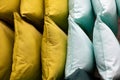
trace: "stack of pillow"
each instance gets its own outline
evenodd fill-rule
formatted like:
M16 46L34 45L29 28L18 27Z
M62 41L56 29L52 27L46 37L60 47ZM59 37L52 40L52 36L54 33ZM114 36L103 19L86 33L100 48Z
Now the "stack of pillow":
M65 80L63 79L70 80L99 80L94 78L97 76L94 76L95 70L98 70L98 74L100 75L100 79L107 80L120 80L120 61L119 57L120 53L120 47L119 42L116 37L119 35L118 24L118 18L120 15L120 0L0 0L0 38L1 36L0 43L0 80Z
M42 80L63 80L64 78L64 73L66 56L67 48L66 50L67 46L67 34L66 36L67 30L67 23L68 9L68 5L67 7L68 1L66 0L46 0L44 1L45 6L45 10L44 23L44 28L42 42L42 51L41 55L42 63Z

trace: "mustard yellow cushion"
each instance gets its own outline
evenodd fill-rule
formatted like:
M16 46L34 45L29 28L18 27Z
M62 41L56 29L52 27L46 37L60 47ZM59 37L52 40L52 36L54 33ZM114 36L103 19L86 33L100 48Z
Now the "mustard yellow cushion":
M22 20L20 16L16 13L14 13L15 31L15 42L14 44L13 59L12 71L11 75L10 80L40 80L40 53L41 41L41 37L42 35L30 24Z
M10 23L13 23L13 12L19 11L19 1L21 0L0 0L0 19L2 19Z
M41 21L43 20L43 0L21 0L20 11L20 12L22 16L23 17L38 25L41 25Z
M12 67L12 54L13 48L14 36L14 32L10 29L8 27L4 22L0 21L0 38L1 36L0 41L0 80L9 80L10 75Z
M66 56L66 47L67 37L65 33L52 21L49 17L45 16L44 32L43 34L42 43L42 55L41 53L42 57L42 79L45 80L63 80L62 78L64 71Z
M49 16L60 28L66 32L68 31L67 28L68 25L67 24L68 20L67 22L68 12L68 0L45 0L45 15Z

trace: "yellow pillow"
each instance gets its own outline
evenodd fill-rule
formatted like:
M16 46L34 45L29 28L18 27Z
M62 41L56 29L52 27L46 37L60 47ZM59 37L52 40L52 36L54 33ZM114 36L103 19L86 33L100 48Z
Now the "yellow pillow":
M14 13L15 31L15 42L14 44L13 59L12 71L11 75L10 80L40 80L40 55L41 41L41 37L42 35L30 24L22 20L18 13Z
M13 23L14 19L13 21L13 12L19 11L19 1L21 0L0 0L0 19L2 19L10 23Z
M68 27L67 21L68 23L67 19L68 15L68 0L45 0L45 15L49 16L60 28L66 32L68 31L67 27Z
M8 27L4 22L0 21L0 80L9 80L10 75L12 67L12 53L13 49L14 37L14 32L10 29Z
M43 0L21 0L20 11L20 12L22 16L23 17L30 21L34 24L35 22L36 25L40 25L41 26L43 19Z
M62 79L63 77L64 70L66 58L66 47L67 37L65 33L52 21L49 17L45 16L44 32L43 34L42 43L42 55L41 53L42 61L42 79L45 80L64 80Z

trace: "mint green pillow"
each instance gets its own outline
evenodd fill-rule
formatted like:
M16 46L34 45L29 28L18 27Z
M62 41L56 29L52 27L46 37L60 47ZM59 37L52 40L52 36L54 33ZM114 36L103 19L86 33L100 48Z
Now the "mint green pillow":
M99 16L98 16L96 21L95 24L93 35L93 41L94 49L95 57L97 65L98 70L100 74L103 79L104 80L117 80L115 79L119 80L117 79L120 78L120 57L119 59L120 53L120 47L119 43L114 34L108 26L103 22Z
M91 1L89 0L69 0L69 12L71 16L72 16L74 20L83 30L83 32L84 30L86 34L92 39L93 28L94 24L94 18L95 20L93 13L92 6L91 5Z
M116 5L115 0L92 0L93 7L96 15L100 15L101 16L101 20L108 26L109 26L109 27L113 32L116 36L118 31L117 17Z
M70 14L68 21L69 19L69 24L68 37L68 41L67 54L67 58L65 70L65 77L67 77L77 70L79 68L85 70L87 72L91 73L93 71L94 67L94 60L93 47L92 43L88 37L85 33L80 27L81 26L79 26L75 23L73 18L72 18Z
M120 0L116 0L117 10L118 10L118 14L120 17Z

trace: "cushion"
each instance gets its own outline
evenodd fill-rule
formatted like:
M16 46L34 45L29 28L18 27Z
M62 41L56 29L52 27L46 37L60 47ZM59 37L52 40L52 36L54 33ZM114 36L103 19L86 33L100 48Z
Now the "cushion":
M3 21L0 21L0 38L1 36L0 41L0 80L9 80L10 75L12 68L12 54L13 50L14 36L14 32L9 28L8 27L10 26L6 25Z
M120 0L116 0L117 10L118 10L118 14L120 17Z
M34 27L34 26L28 23L21 19L21 18L18 13L14 13L15 31L15 41L14 45L13 58L12 70L10 80L40 80L40 55L41 49L40 51L41 45L41 37L42 37L41 33L38 32Z
M80 25L80 26L91 39L92 39L93 30L94 24L94 19L95 19L93 15L93 9L92 11L91 1L89 0L69 0L69 12L70 14L73 18L75 22L79 25Z
M68 20L67 22L68 10L68 0L45 0L45 15L49 16L63 31L67 33L68 30L67 29L68 25L67 24Z
M77 68L79 69L76 69L74 73L73 73L64 80L95 80L93 79L92 79L90 75L85 71L81 69Z
M42 24L43 16L43 0L21 0L20 11L20 12L22 16L23 17L30 21L31 21L31 23L38 25L42 27L41 24Z
M100 74L103 79L104 80L119 80L118 77L120 78L120 57L119 59L120 51L120 47L119 43L114 34L108 26L104 23L103 22L99 16L98 16L96 21L93 35L93 41L95 56L96 61L98 70Z
M96 15L100 15L101 16L101 20L108 26L109 26L109 27L115 35L117 35L118 29L117 18L116 5L115 0L92 0L93 7Z
M0 19L2 19L12 24L14 22L13 17L13 12L19 11L19 4L20 0L0 0Z
M68 37L68 41L67 54L67 58L65 72L65 77L67 77L72 74L75 70L79 68L84 70L89 73L91 73L93 71L94 65L94 59L93 48L92 43L88 37L80 27L81 26L79 26L75 23L73 18L72 18L70 14L69 19L69 26Z
M42 59L42 80L63 80L64 77L63 76L65 64L66 56L66 50L67 36L52 20L47 16L45 16L45 20L44 29L42 41L42 55L41 53Z

